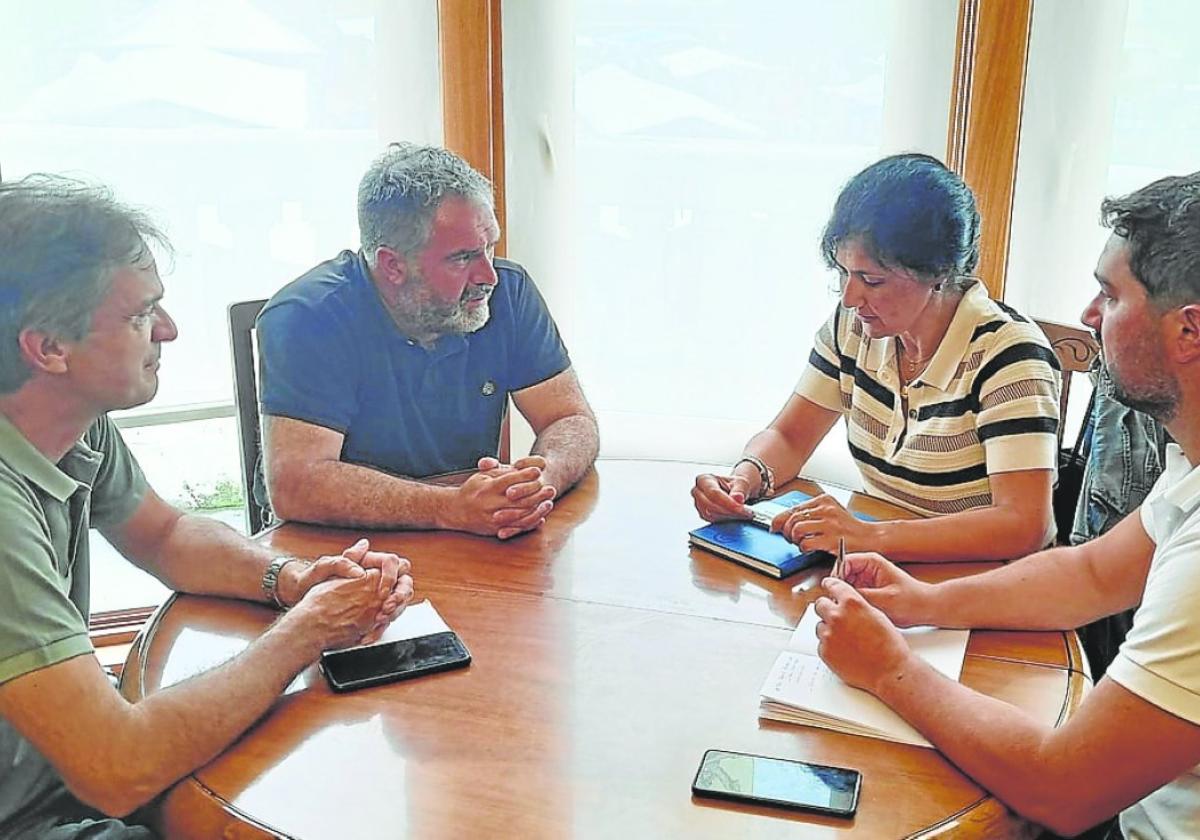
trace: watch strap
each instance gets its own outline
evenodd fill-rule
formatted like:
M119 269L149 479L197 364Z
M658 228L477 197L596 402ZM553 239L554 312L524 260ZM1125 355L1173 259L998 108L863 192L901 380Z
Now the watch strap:
M280 600L278 592L279 577L285 565L300 558L285 555L274 558L264 571L261 581L261 588L267 599L272 602L280 609L287 609L286 605Z

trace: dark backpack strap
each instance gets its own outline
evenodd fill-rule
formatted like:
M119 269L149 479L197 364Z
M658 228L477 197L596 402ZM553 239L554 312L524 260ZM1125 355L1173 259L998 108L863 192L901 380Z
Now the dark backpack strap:
M1094 411L1098 388L1094 386L1086 410L1084 423L1072 448L1070 460L1072 463L1076 462L1081 452L1086 459L1091 447L1091 438L1095 423ZM1087 446L1082 447L1086 438Z

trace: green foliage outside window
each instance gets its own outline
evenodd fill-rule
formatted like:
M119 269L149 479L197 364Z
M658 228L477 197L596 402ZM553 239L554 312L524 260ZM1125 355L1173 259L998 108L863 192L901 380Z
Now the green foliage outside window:
M182 497L176 500L176 504L182 509L200 511L221 510L241 507L244 501L240 482L226 478L216 480L215 484L194 484L183 481Z

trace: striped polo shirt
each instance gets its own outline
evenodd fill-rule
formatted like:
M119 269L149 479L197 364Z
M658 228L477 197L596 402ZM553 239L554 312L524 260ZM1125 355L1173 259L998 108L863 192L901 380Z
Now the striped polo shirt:
M794 392L821 406L841 413L846 420L849 446L869 493L926 515L951 514L992 504L989 473L1056 468L1057 434L1059 420L1060 366L1039 326L1010 308L990 299L984 286L976 281L965 291L947 331L925 371L909 385L907 417L902 409L895 337L867 338L854 311L840 307L818 332L808 364Z

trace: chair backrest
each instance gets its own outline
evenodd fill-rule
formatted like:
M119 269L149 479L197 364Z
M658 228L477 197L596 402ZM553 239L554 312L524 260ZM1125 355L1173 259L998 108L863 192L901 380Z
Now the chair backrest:
M501 462L506 464L511 462L511 441L510 412L511 404L510 400L506 400L506 404L503 417L498 444L498 458Z
M1062 384L1060 403L1059 445L1062 446L1072 375L1076 373L1088 373L1099 354L1101 348L1092 333L1088 330L1051 321L1035 320L1037 324L1046 335L1062 367Z
M261 451L261 432L259 410L254 333L255 320L267 300L255 300L232 303L227 309L229 327L236 415L239 441L242 485L245 502L248 533L254 534L271 524L271 511L256 501L254 492L255 474Z

